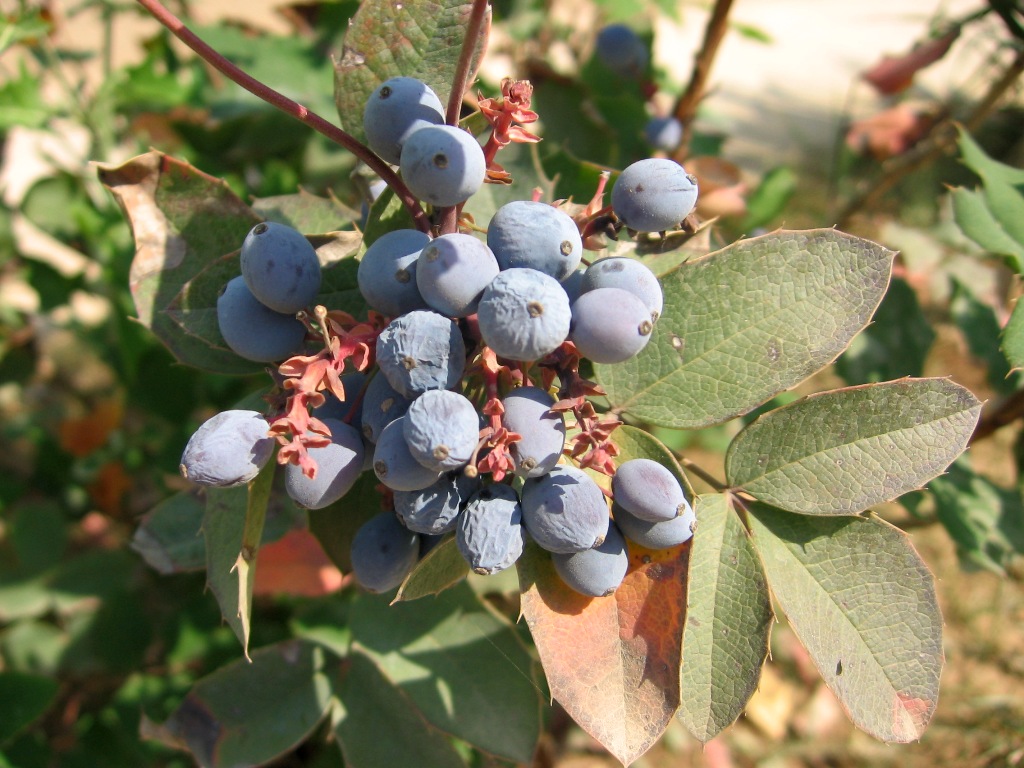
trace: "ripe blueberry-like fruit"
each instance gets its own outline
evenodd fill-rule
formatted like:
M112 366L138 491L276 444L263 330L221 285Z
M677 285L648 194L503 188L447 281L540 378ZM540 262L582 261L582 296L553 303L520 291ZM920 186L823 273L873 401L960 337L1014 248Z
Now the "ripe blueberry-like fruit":
M583 252L582 240L576 223L565 213L547 204L531 201L513 201L502 206L495 212L488 226L487 243L494 254L501 269L524 267L535 269L549 275L559 281L565 280L580 264Z
M368 384L363 398L362 407L361 429L364 436L370 443L376 443L383 429L394 420L404 415L407 411L412 402L412 398L407 398L391 386L386 377L378 373Z
M631 292L644 302L650 312L652 321L656 321L661 315L663 308L663 291L657 278L651 270L642 263L634 259L626 257L610 257L593 262L584 273L582 280L581 294L598 288L615 287Z
M486 171L486 161L481 147L474 136L458 127L446 125L434 125L417 130L407 138L402 149L400 163L401 174L408 187L417 197L436 206L453 206L466 201L482 187Z
M499 271L498 263L488 246L472 235L461 233L451 233L439 237L423 248L418 260L416 272L417 285L423 298L432 309L448 317L464 317L476 313L479 300L483 291Z
M465 344L457 325L449 318L428 310L415 310L395 319L379 335L376 344L376 355L380 370L394 389L410 398L432 389L450 389L460 381L465 365Z
M603 493L594 480L582 470L570 465L557 465L547 475L525 481L522 494L523 521L527 531L539 546L551 552L569 553L582 551L600 545L607 531L608 509Z
M679 481L668 468L650 459L638 458L621 463L612 478L612 487L614 499L619 506L640 519L650 522L668 521L686 513L690 507Z
M567 295L557 280L539 271L526 268L510 268L499 273L483 292L478 308L478 323L482 337L498 356L517 361L532 361L547 355L563 343L568 336L571 314Z
M376 88L365 105L363 117L363 126L369 147L385 161L396 166L400 160L402 148L408 137L421 128L444 123L445 119L444 107L434 91L422 81L411 77L394 77L384 82Z
M459 393L446 390L431 390L422 394L414 400L404 417L404 435L410 451L416 460L429 469L436 471L449 471L463 467L472 457L477 447L479 434L479 417L472 402Z
M692 509L688 503L681 514L667 521L653 522L642 520L624 509L617 503L613 503L612 512L616 523L627 539L649 549L664 549L673 547L688 541L692 536L696 526L696 519Z
M309 455L318 464L315 478L308 478L297 464L288 464L285 468L285 489L290 498L300 506L309 509L322 509L343 497L352 487L362 472L364 461L364 446L360 433L349 424L333 419L324 419L324 423L331 431L331 443L325 446L308 448Z
M679 120L672 116L650 118L645 127L644 134L647 141L653 148L666 152L672 152L679 146L683 135L683 127Z
M358 529L352 541L350 557L355 578L364 589L374 593L386 592L399 586L418 561L420 546L420 535L404 528L392 512L383 512L371 518Z
M273 362L283 360L301 352L307 328L292 315L283 314L268 308L257 300L247 286L242 275L229 281L217 301L217 317L219 330L229 348L241 357L256 362Z
M535 387L521 387L510 392L502 402L504 409L502 425L510 431L521 435L521 439L510 445L510 451L516 465L515 474L525 478L534 478L546 474L556 465L564 447L566 431L562 413L550 409L555 402L554 398L542 389Z
M594 548L574 553L552 553L552 560L557 573L570 588L584 595L598 597L610 595L618 588L626 574L629 562L626 541L613 522L609 520L608 530L603 543Z
M393 490L400 491L415 491L424 489L436 482L440 476L440 472L426 468L415 459L410 451L404 436L403 427L405 417L400 417L386 426L379 436L374 450L373 467L375 474L382 483Z
M611 71L623 78L638 79L642 77L647 65L648 55L643 40L629 27L622 24L611 24L604 27L599 31L596 42L596 51L598 59Z
M698 193L696 178L686 172L683 167L671 160L662 158L650 158L635 162L623 170L613 186L611 200L615 214L631 229L642 232L659 232L675 228L694 208Z
M583 279L586 269L584 268L578 268L571 273L568 277L561 282L561 285L568 297L571 305L581 295L583 283Z
M234 409L221 412L204 422L189 440L182 455L179 468L183 477L200 485L212 487L230 487L244 484L254 479L273 454L275 440L268 436L269 425L263 415L255 411Z
M430 242L429 235L414 229L399 229L384 234L371 244L360 261L357 271L357 282L361 294L371 308L388 316L397 316L418 309L426 309L427 305L419 291L416 278L416 266L420 253Z
M628 360L640 352L649 342L653 325L648 307L632 293L618 288L599 288L583 294L572 306L572 320L570 337L582 356L598 363L613 364Z
M475 493L458 519L456 531L456 542L461 554L476 574L492 575L513 565L522 553L525 543L525 530L522 525L522 511L517 492L506 484L492 484Z
M321 284L321 269L315 250L303 235L291 227L273 222L263 222L254 226L243 242L240 254L241 272L246 284L256 299L274 311L286 314L294 314L312 304L316 298Z
M460 472L446 473L432 485L418 491L394 491L395 511L406 527L421 534L430 535L444 534L455 529L457 518L471 495L479 488L480 482L479 477L469 477Z

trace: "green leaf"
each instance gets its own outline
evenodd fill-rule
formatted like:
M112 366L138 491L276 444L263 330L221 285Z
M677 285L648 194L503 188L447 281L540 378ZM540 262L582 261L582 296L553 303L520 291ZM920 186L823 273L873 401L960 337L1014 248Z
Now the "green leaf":
M834 518L806 517L752 504L750 514L754 545L762 561L771 590L825 681L855 724L867 733L885 742L908 742L920 739L935 710L942 664L942 621L936 598L933 578L903 532L875 518L851 517Z
M252 207L256 214L267 220L287 225L304 233L324 233L337 231L350 226L359 219L359 213L351 209L332 196L327 198L316 196L300 188L299 193L262 198L256 198L253 202Z
M201 532L205 507L201 500L193 493L181 492L163 501L142 517L131 541L131 548L142 556L148 565L163 575L201 570L206 566L205 542Z
M314 534L330 559L344 574L352 571L350 555L351 541L360 527L383 509L381 495L377 489L378 481L373 472L363 472L349 491L335 503L318 510L308 510L308 515L310 531Z
M870 325L856 338L836 362L836 371L849 385L885 381L907 376L922 376L924 364L935 338L935 333L928 319L923 312L915 292L903 278L894 278Z
M188 164L153 150L118 166L98 166L98 177L111 192L130 221L135 238L136 252L129 274L129 284L139 321L156 335L180 362L209 371L230 374L254 373L262 369L261 365L244 360L225 348L213 345L203 337L188 332L166 311L186 285L216 260L238 250L247 233L261 219L233 194L224 182L204 174Z
M954 321L963 334L971 354L981 362L987 370L987 382L1000 395L1009 395L1018 390L1022 376L1012 373L1010 365L1000 347L999 339L1001 332L1000 324L992 307L977 299L965 284L953 277L953 288L950 300L950 312Z
M1014 307L1009 320L1003 332L1001 348L1014 371L1024 369L1024 309L1019 308L1023 306L1019 300Z
M409 229L414 228L414 222L407 209L391 188L387 186L370 207L363 242L364 247L368 247L384 234L399 229Z
M336 665L319 646L299 640L291 640L254 651L251 662L240 660L223 667L198 682L166 722L159 725L144 723L143 732L169 745L187 748L204 768L214 768L264 764L292 749L304 740L323 719L330 705L330 676L337 674Z
M15 671L0 672L0 709L4 714L0 724L0 744L6 742L45 713L56 697L58 690L58 681L48 677Z
M928 488L934 496L937 516L955 543L958 555L963 563L983 568L1004 576L1007 568L1024 554L1024 503L1019 489L1003 489L972 470L966 457L961 457L947 472L930 483Z
M963 162L983 180L985 184L996 182L1013 186L1024 185L1024 170L997 161L992 158L976 143L967 130L960 126L958 143Z
M765 174L760 183L747 202L747 213L742 226L743 231L750 232L759 227L765 226L782 213L797 188L797 176L789 166L781 166L772 169Z
M395 601L409 601L432 595L436 595L462 581L469 572L469 565L459 550L454 536L448 536L422 557L399 588Z
M1005 257L1010 268L1019 273L1024 272L1024 244L1018 242L1006 232L989 208L983 192L964 188L956 188L951 191L954 219L965 235L987 251Z
M426 721L408 695L386 678L368 657L357 652L349 655L337 693L341 701L343 712L334 729L343 753L346 765L352 768L375 768L379 766L407 766L419 768L465 768L465 764L446 737Z
M366 101L379 84L394 76L415 77L427 83L435 92L443 104L447 104L473 3L463 0L415 0L397 3L390 0L364 0L350 23L341 57L335 63L335 102L343 129L362 141L364 137L362 118ZM484 52L489 31L490 8L478 41L468 82L472 82Z
M689 582L695 587L688 591L685 627L683 637L683 659L680 671L681 703L677 716L694 736L705 744L739 717L757 686L761 670L768 653L768 639L773 616L764 575L748 534L733 511L727 495L716 494L697 498L695 508L698 524L694 535L689 568Z
M331 310L339 309L349 313L356 317L366 316L367 305L359 289L357 280L358 262L353 258L345 258L329 267L323 268L321 288L316 301Z
M965 449L980 415L981 404L968 390L947 379L903 379L891 382L837 390L811 395L762 416L735 437L726 457L726 472L729 484L744 489L762 501L795 512L816 515L842 515L858 512L920 487L946 469Z
M874 243L833 230L783 231L741 241L701 259L687 262L662 280L666 305L649 344L638 356L614 366L595 365L596 373L612 404L640 419L663 426L691 429L718 423L751 410L783 390L789 389L832 361L865 325L883 297L888 282L894 253Z
M415 704L429 723L444 732L464 740L485 751L517 762L530 763L540 731L541 694L533 678L533 665L513 626L486 608L464 581L433 599L399 603L389 606L385 598L360 594L354 602L350 621L354 647L373 660L383 675Z
M554 182L545 175L537 158L536 144L518 144L514 143L502 149L498 159L503 168L512 175L512 183L508 185L498 184L486 184L466 202L464 209L480 227L485 227L497 209L508 202L529 199L534 189L540 189L540 199L544 201L554 200Z

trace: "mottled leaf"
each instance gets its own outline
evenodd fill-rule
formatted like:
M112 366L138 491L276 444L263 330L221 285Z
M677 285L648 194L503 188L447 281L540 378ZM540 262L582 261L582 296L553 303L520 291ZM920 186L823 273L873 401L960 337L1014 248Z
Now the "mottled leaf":
M234 374L258 372L261 367L186 331L165 311L186 284L216 260L238 249L246 234L261 219L233 194L224 182L204 174L188 164L155 151L137 157L120 166L99 166L99 178L110 190L128 218L135 238L136 252L129 274L129 283L139 321L153 332L182 363L213 372Z
M336 664L321 647L301 640L291 640L254 651L251 662L238 660L199 680L167 721L158 725L144 723L143 733L166 743L188 749L203 768L226 768L245 765L262 765L291 750L306 738L327 713L330 702L330 677L337 674Z
M350 623L355 648L368 656L390 682L399 688L433 726L497 756L524 763L530 763L539 736L541 693L533 678L533 662L512 625L487 608L464 582L439 594L436 598L388 605L386 598L360 594L353 605Z
M858 512L920 487L946 469L965 449L980 415L981 404L968 390L947 379L903 379L895 381L814 394L759 417L735 437L726 456L726 474L730 484L744 489L764 502L803 514L843 515Z
M935 710L942 664L942 621L936 598L933 577L903 532L877 519L861 517L807 517L755 504L750 507L754 546L761 558L771 591L826 682L855 724L869 734L886 742L908 742L920 739Z
M853 340L849 347L836 362L836 372L849 384L853 385L891 380L906 376L922 376L924 365L935 338L935 332L923 311L913 288L903 278L893 278L882 302L875 313L871 324Z
M337 231L350 226L359 219L359 213L345 205L334 197L319 197L300 188L297 193L256 199L252 202L252 207L256 214L267 220L287 225L304 233L324 233Z
M0 709L3 713L3 717L0 721L0 744L6 742L45 713L56 697L58 690L58 680L45 676L10 670L0 672Z
M447 737L426 721L408 696L383 675L370 659L356 651L348 656L341 681L336 690L341 702L342 714L334 729L347 764L353 768L376 768L380 766L427 768L465 768L465 763L455 750Z
M202 533L202 524L205 506L194 493L181 492L163 501L142 517L131 541L131 548L141 555L148 565L162 574L166 574L201 570L206 566L205 545Z
M399 588L395 601L408 601L431 595L436 595L463 580L469 572L469 565L459 550L454 536L449 536L423 556Z
M773 616L764 574L747 532L732 509L728 495L715 494L697 498L695 508L698 523L694 536L689 565L689 582L695 587L688 591L685 626L683 636L683 659L680 673L681 705L677 716L697 739L706 744L739 716L757 687L762 667L768 653L768 639Z
M553 698L559 702L578 724L626 766L649 749L660 738L679 706L679 672L686 598L689 543L671 550L651 551L630 544L630 571L614 594L599 598L586 597L567 587L556 572L550 555L531 542L517 564L522 592L522 610L539 653Z
M362 118L366 101L380 83L394 76L416 77L425 82L434 90L443 104L447 104L472 5L464 0L411 0L404 2L385 0L364 0L350 23L341 57L335 63L335 101L343 128L361 140L364 136ZM469 79L470 83L482 57L489 31L490 8L478 42Z
M874 243L833 230L812 230L803 232L782 231L738 242L703 258L687 262L662 280L666 305L649 344L638 356L616 366L595 365L597 376L613 406L654 424L680 428L707 426L746 413L778 393L792 387L833 360L864 327L886 291L894 253Z

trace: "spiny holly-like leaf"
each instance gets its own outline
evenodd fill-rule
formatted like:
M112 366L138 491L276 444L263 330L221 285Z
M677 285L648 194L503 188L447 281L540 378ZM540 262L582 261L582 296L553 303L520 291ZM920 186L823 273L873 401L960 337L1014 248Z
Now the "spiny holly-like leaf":
M807 517L753 503L750 509L754 544L762 561L772 593L830 689L859 728L885 742L909 742L921 738L936 707L942 659L941 620L932 576L903 532L873 517Z
M362 117L366 101L380 83L394 76L415 77L427 83L435 92L443 104L447 103L473 3L462 0L405 0L399 3L388 0L364 0L350 23L341 57L335 64L335 101L343 128L358 138L364 139ZM482 56L488 38L490 9L478 42L469 79L471 83Z
M144 721L143 734L189 750L203 768L228 768L245 765L262 765L287 752L303 741L324 717L330 705L329 677L337 674L337 663L322 648L303 640L291 640L254 651L251 662L239 660L221 668L198 682L166 722L156 725Z
M732 442L725 461L729 484L743 489L766 503L804 514L841 515L855 513L920 487L947 468L965 449L980 415L981 404L968 390L947 379L905 379L815 394L768 413L746 427Z
M613 405L651 423L678 428L694 428L717 423L750 411L778 393L792 387L833 360L865 325L886 291L894 253L874 243L833 230L783 231L741 241L706 257L685 263L662 281L666 303L650 343L639 355L619 365L595 365L597 376Z
M533 662L512 625L488 609L464 581L432 599L390 604L381 596L359 595L353 603L350 624L354 649L370 658L389 682L401 690L433 726L492 754L521 763L530 763L539 736L541 692L534 681Z
M320 197L301 189L294 194L254 199L252 206L254 211L264 219L284 224L305 233L326 233L340 230L359 220L359 213L345 205L334 197Z
M233 194L224 182L204 174L188 164L155 151L137 157L120 166L99 166L99 178L111 191L130 222L137 250L129 275L129 283L139 321L155 334L182 363L206 370L229 374L250 373L262 370L260 365L244 360L225 348L212 345L202 337L187 332L165 311L186 284L217 259L238 249L247 233L261 219Z
M417 564L399 588L395 601L407 601L438 594L463 580L469 572L469 565L459 550L454 536L448 536L427 553Z
M181 492L163 501L143 516L132 538L131 547L155 570L164 575L175 573L201 570L206 566L205 545L201 530L204 511L203 502L193 493Z
M697 498L695 508L698 524L694 535L689 568L689 581L692 586L688 593L683 645L683 659L680 672L681 702L678 717L695 737L706 744L740 715L757 686L768 651L769 632L773 617L765 578L748 534L732 509L728 495L714 494Z
M1024 369L1024 305L1018 300L1012 312L1009 320L1004 330L1001 348L1014 370Z
M370 659L361 653L353 652L347 658L340 684L336 684L336 690L341 702L342 713L334 729L347 765L353 768L374 768L381 766L428 768L465 768L465 764L446 736L428 723L408 696L385 677Z

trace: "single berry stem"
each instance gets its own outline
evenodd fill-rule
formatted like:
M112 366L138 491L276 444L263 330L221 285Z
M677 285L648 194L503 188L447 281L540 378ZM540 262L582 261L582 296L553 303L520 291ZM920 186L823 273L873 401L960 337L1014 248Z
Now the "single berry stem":
M155 18L201 58L238 85L268 103L304 123L357 156L394 190L408 210L419 230L430 233L431 223L416 197L411 193L393 169L354 137L304 106L292 100L246 73L204 42L158 0L136 0Z

